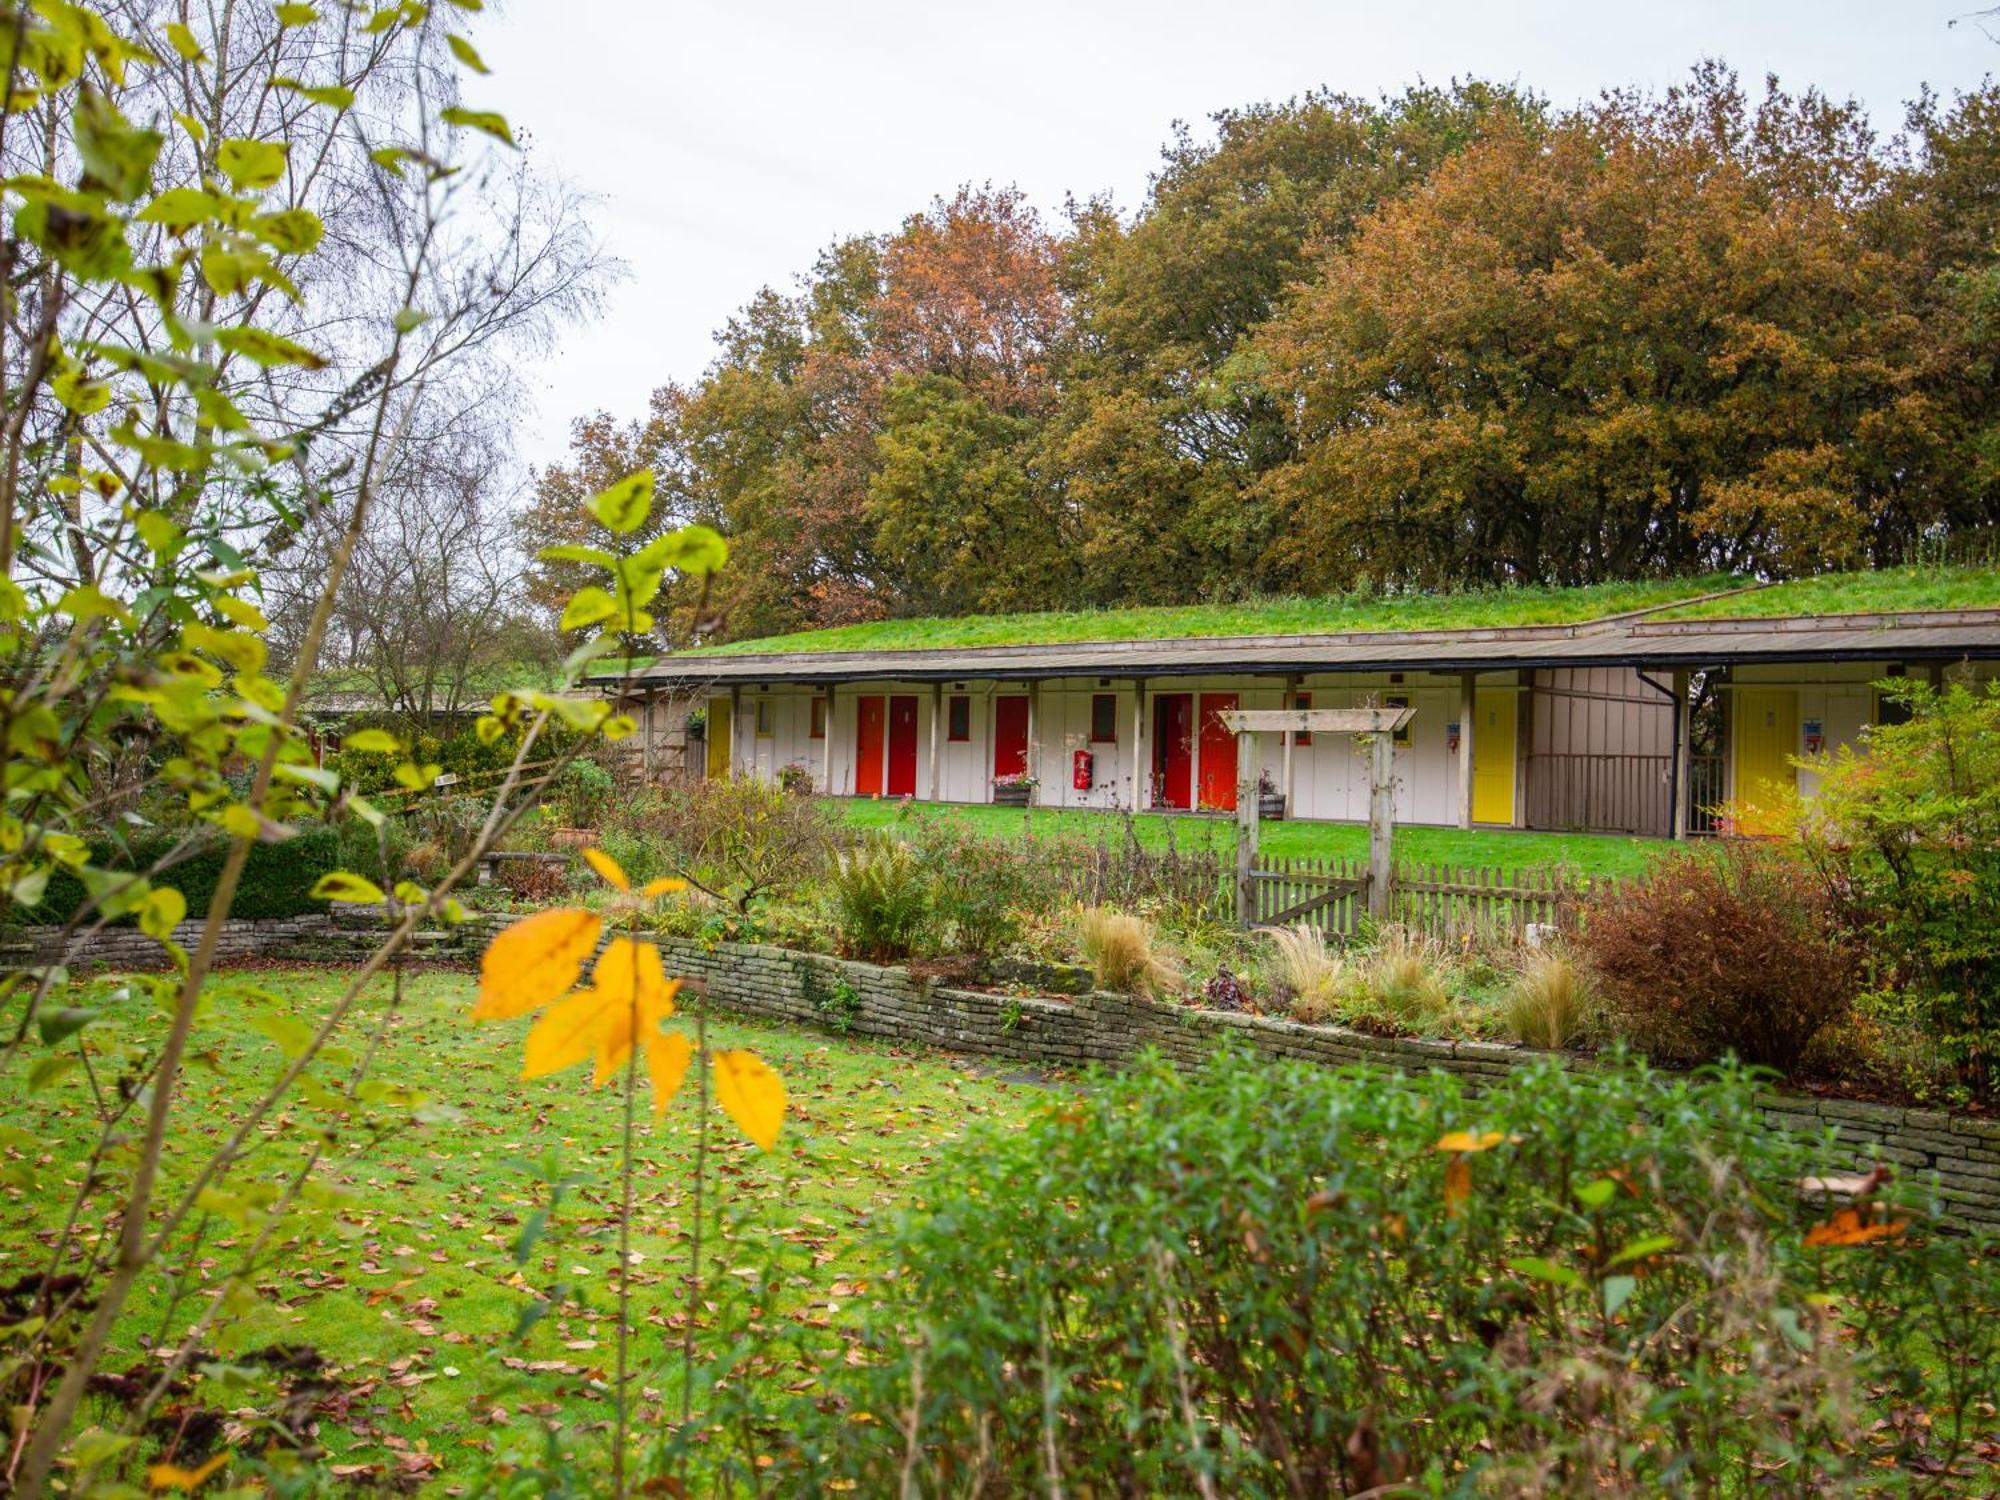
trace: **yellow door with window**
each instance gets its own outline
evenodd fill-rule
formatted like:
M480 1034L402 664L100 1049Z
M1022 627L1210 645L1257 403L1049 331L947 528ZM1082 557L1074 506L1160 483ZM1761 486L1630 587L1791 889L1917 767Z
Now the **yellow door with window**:
M1517 743L1518 739L1518 692L1505 688L1481 688L1475 691L1472 743L1473 765L1473 821L1511 826L1516 818Z
M1798 695L1796 689L1744 687L1735 691L1733 705L1734 778L1733 801L1739 833L1768 836L1784 831L1787 796L1796 788L1796 773L1790 759L1798 750Z
M730 699L716 698L709 701L706 720L707 746L706 775L712 779L727 779L732 769L732 735L733 725Z

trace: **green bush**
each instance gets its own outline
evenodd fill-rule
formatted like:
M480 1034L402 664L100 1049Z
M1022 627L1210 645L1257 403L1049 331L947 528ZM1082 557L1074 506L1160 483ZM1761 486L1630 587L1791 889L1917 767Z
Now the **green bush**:
M875 962L892 962L922 951L933 929L930 880L915 854L899 840L878 836L839 856L831 882L839 931L849 954Z
M823 1348L820 1381L788 1411L760 1396L742 1426L756 1444L783 1433L764 1492L949 1493L1069 1494L1718 1494L1842 1492L1903 1451L1856 1442L1870 1392L1928 1414L1926 1465L1948 1465L1964 1452L2000 1348L2000 1290L1989 1243L1930 1236L1926 1207L1905 1193L1894 1213L1909 1226L1883 1243L1811 1247L1794 1184L1816 1153L1763 1123L1753 1076L1734 1067L1674 1078L1622 1061L1591 1077L1548 1063L1520 1070L1479 1098L1448 1074L1392 1085L1377 1072L1262 1065L1237 1053L1182 1077L1155 1060L1062 1099L1026 1129L976 1129L927 1180L923 1205L897 1229L863 1351Z
M1049 878L1050 865L1013 845L980 836L947 821L932 819L914 822L904 837L928 880L931 912L939 942L955 954L990 958L1004 951L1020 934L1024 918L1050 910L1061 897Z
M1881 685L1909 705L1907 722L1871 728L1861 755L1846 748L1823 765L1820 795L1803 811L1803 840L1885 969L1885 1010L1912 1012L1949 1067L1957 1072L1963 1096L1988 1101L2000 1096L2000 683L1975 691L1957 684L1940 693L1922 684L1904 681Z
M327 910L325 901L311 899L308 893L321 876L342 867L343 839L338 829L323 827L306 830L280 843L251 845L230 912L232 918L284 918ZM180 890L191 919L206 913L227 853L227 842L218 836L208 839L197 852L156 879L153 884ZM119 870L145 870L180 843L177 836L152 834L122 849L111 845L93 846L92 863ZM57 925L66 922L85 901L83 884L65 873L52 877L40 906L18 912L31 923Z

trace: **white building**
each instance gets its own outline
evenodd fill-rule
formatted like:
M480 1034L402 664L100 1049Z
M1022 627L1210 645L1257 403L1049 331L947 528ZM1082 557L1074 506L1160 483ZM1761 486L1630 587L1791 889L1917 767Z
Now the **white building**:
M1883 714L1878 682L1897 676L1992 675L2000 655L2000 609L1802 618L1676 619L1625 616L1581 625L869 651L685 653L664 658L638 678L642 756L657 769L694 708L703 709L705 742L691 762L709 774L795 775L827 794L977 803L1019 797L1024 774L1038 806L1194 810L1234 807L1237 745L1214 716L1233 708L1413 706L1417 713L1396 747L1398 823L1664 833L1704 829L1720 804L1753 805L1775 785L1811 792L1815 778L1791 762L1856 738ZM1297 819L1365 820L1368 770L1349 740L1271 736L1259 771Z

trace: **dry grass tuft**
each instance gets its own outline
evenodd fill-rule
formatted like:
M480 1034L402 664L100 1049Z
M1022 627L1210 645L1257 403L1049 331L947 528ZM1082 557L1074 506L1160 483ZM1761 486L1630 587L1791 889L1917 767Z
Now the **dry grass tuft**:
M1154 950L1154 928L1146 919L1102 907L1084 909L1078 921L1078 941L1098 987L1120 993L1160 995L1176 987L1179 978Z
M1272 979L1287 996L1289 1012L1293 1018L1313 1025L1333 1018L1341 1011L1340 992L1345 978L1343 961L1327 948L1323 931L1309 923L1302 922L1288 926L1264 930L1276 948L1269 968Z
M1591 1033L1596 1017L1596 997L1585 974L1564 953L1545 949L1530 953L1503 997L1499 1016L1508 1034L1524 1045L1561 1051Z

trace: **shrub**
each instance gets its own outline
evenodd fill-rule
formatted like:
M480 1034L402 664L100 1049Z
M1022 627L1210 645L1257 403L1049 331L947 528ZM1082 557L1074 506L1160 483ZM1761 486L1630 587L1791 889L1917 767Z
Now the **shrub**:
M1328 1019L1337 1011L1344 972L1339 959L1328 950L1322 930L1309 923L1303 922L1263 930L1275 946L1270 968L1273 980L1286 998L1292 1018L1313 1024Z
M876 962L889 962L908 957L921 950L932 925L928 880L914 852L893 838L876 837L839 856L832 882L838 925L844 945L851 955Z
M939 942L953 952L978 957L991 957L1007 949L1020 935L1024 920L1047 912L1058 899L1048 862L1007 844L979 836L946 820L932 818L914 821L903 836L925 872Z
M542 803L569 828L596 828L611 805L616 786L611 773L592 759L578 758L564 766L542 792Z
M1730 840L1715 849L1681 852L1662 861L1644 878L1600 890L1586 907L1579 937L1579 953L1604 996L1609 1016L1619 1031L1656 1060L1684 1063L1708 1062L1732 1052L1745 1061L1790 1071L1818 1032L1848 1009L1855 985L1856 961L1825 887L1788 847Z
M277 919L327 911L326 903L308 894L320 877L342 867L343 836L332 827L310 828L278 843L251 844L229 915L242 919ZM202 837L196 852L157 877L152 883L181 891L191 915L200 916L209 906L227 854L228 842L220 837ZM121 850L110 846L93 847L92 864L119 870L144 870L170 852L181 840L179 835L153 834ZM50 879L41 904L20 914L36 923L65 923L86 899L83 886L72 876L60 871Z
M1915 1194L1889 1183L1907 1231L1889 1245L1808 1247L1794 1183L1813 1161L1808 1147L1764 1125L1752 1076L1728 1067L1711 1076L1665 1077L1624 1061L1586 1077L1550 1061L1516 1071L1477 1099L1448 1074L1395 1083L1374 1072L1259 1065L1236 1053L1181 1076L1155 1058L1061 1101L1024 1128L975 1128L930 1177L923 1204L897 1227L861 1358L829 1335L818 1380L785 1411L745 1394L746 1440L785 1433L760 1480L770 1492L1034 1494L1061 1486L1069 1494L1741 1494L1782 1473L1785 1492L1842 1493L1881 1478L1857 1394L1878 1388L1929 1414L1932 1468L1965 1455L2000 1343L1995 1264L1970 1243L1931 1236Z
M1968 1096L1990 1100L2000 1095L2000 683L1975 692L1959 684L1939 693L1920 683L1883 683L1910 706L1908 722L1871 728L1861 756L1847 749L1823 764L1820 795L1803 813L1802 841L1885 967L1894 1009L1911 1009Z
M1098 988L1126 994L1150 993L1156 996L1176 985L1178 976L1154 953L1154 931L1150 923L1137 916L1099 907L1085 910L1078 921L1078 942Z
M1592 1026L1595 1004L1588 980L1576 964L1559 952L1546 949L1530 952L1505 992L1500 1005L1500 1017L1509 1036L1525 1045L1561 1051L1586 1035Z
M825 804L748 777L684 782L659 793L615 806L600 833L647 846L651 853L637 857L650 866L685 879L715 899L747 914L753 902L802 889L828 872L839 831L838 818Z

